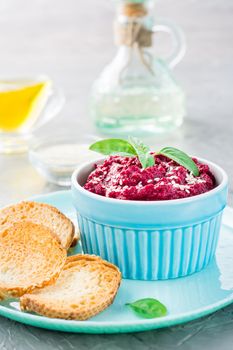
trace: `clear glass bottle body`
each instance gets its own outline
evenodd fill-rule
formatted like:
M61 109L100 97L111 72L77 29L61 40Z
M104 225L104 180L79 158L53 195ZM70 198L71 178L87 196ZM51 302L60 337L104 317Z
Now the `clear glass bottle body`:
M104 133L121 135L128 134L138 135L142 134L161 133L171 130L181 125L185 114L185 101L184 92L174 79L168 66L163 60L154 58L152 47L146 47L140 46L137 42L132 45L121 45L115 58L103 71L93 85L91 96L90 108L92 117L97 128ZM145 28L152 31L153 23L152 17L147 13L143 16L133 18L134 23L137 22ZM117 21L124 25L133 20L130 17L120 14Z

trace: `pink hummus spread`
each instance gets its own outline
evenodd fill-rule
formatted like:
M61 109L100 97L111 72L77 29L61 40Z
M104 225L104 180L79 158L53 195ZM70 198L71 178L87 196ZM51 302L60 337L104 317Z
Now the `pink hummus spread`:
M169 200L190 197L207 192L215 187L215 179L213 175L210 171L208 165L203 164L193 158L199 169L200 173L198 177L194 177L187 169L173 161L159 154L155 158L155 165L146 169L142 169L141 165L137 157L132 158L119 156L109 156L102 164L96 165L95 170L91 172L84 187L88 191L107 197L125 200L145 200L149 201L156 200Z

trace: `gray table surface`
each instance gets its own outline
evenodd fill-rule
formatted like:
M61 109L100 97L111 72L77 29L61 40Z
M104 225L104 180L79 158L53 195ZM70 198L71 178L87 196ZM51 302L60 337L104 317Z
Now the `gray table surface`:
M102 67L111 59L115 52L112 42L111 23L114 10L113 2L106 0L93 1L61 0L1 0L0 5L0 41L1 45L0 64L0 75L4 77L25 75L30 76L45 72L66 92L67 104L56 120L39 131L39 135L52 135L61 130L68 135L71 131L79 137L93 129L88 118L87 103L89 90L92 82ZM230 181L229 203L232 204L233 180L233 160L232 156L233 136L233 20L233 0L161 0L156 2L156 16L169 18L182 26L186 34L188 47L186 56L175 70L175 75L187 92L188 111L186 120L182 128L170 136L149 140L156 145L175 145L190 152L217 162L225 168L229 175ZM68 334L42 330L20 324L0 317L0 349L18 350L35 349L114 349L182 349L231 350L233 346L233 305L202 319L180 326L143 333L119 335L96 335ZM0 156L0 206L34 195L62 189L45 182L29 163L26 155L10 156Z

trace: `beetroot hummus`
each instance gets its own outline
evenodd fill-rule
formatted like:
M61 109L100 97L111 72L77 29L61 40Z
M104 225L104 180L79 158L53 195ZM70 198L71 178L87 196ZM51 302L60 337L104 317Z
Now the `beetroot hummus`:
M125 200L145 200L149 201L156 200L169 200L189 197L204 193L214 188L215 184L215 179L208 166L197 161L197 159L193 159L197 165L200 173L198 177L194 177L187 169L173 161L159 154L155 158L155 165L146 169L142 169L141 165L137 157L132 158L119 156L109 156L102 164L96 165L95 170L91 172L84 187L88 191L107 197Z

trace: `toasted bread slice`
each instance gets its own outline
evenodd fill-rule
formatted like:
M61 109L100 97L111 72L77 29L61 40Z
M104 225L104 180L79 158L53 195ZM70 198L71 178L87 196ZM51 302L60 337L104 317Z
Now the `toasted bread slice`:
M76 255L68 257L64 268L54 285L48 286L42 289L38 289L30 294L26 294L20 298L20 305L22 310L32 311L45 316L53 318L71 319L78 320L85 320L99 313L110 305L113 301L119 287L121 279L121 274L117 267L105 261L98 257L90 255Z
M56 208L50 205L42 203L28 201L24 201L17 204L6 207L0 210L0 232L11 225L14 222L22 221L23 220L30 221L37 224L42 224L47 227L54 232L57 236L63 248L68 249L72 243L75 231L73 223L62 213Z
M78 232L80 231L76 232L73 238L73 240L70 246L71 248L75 247L78 243L80 238L80 232Z
M54 282L60 273L66 261L67 253L61 246L53 232L43 225L38 225L31 222L24 221L14 223L9 227L0 233L0 299L5 299L13 297L18 297L28 292L32 291L35 287L42 287Z

